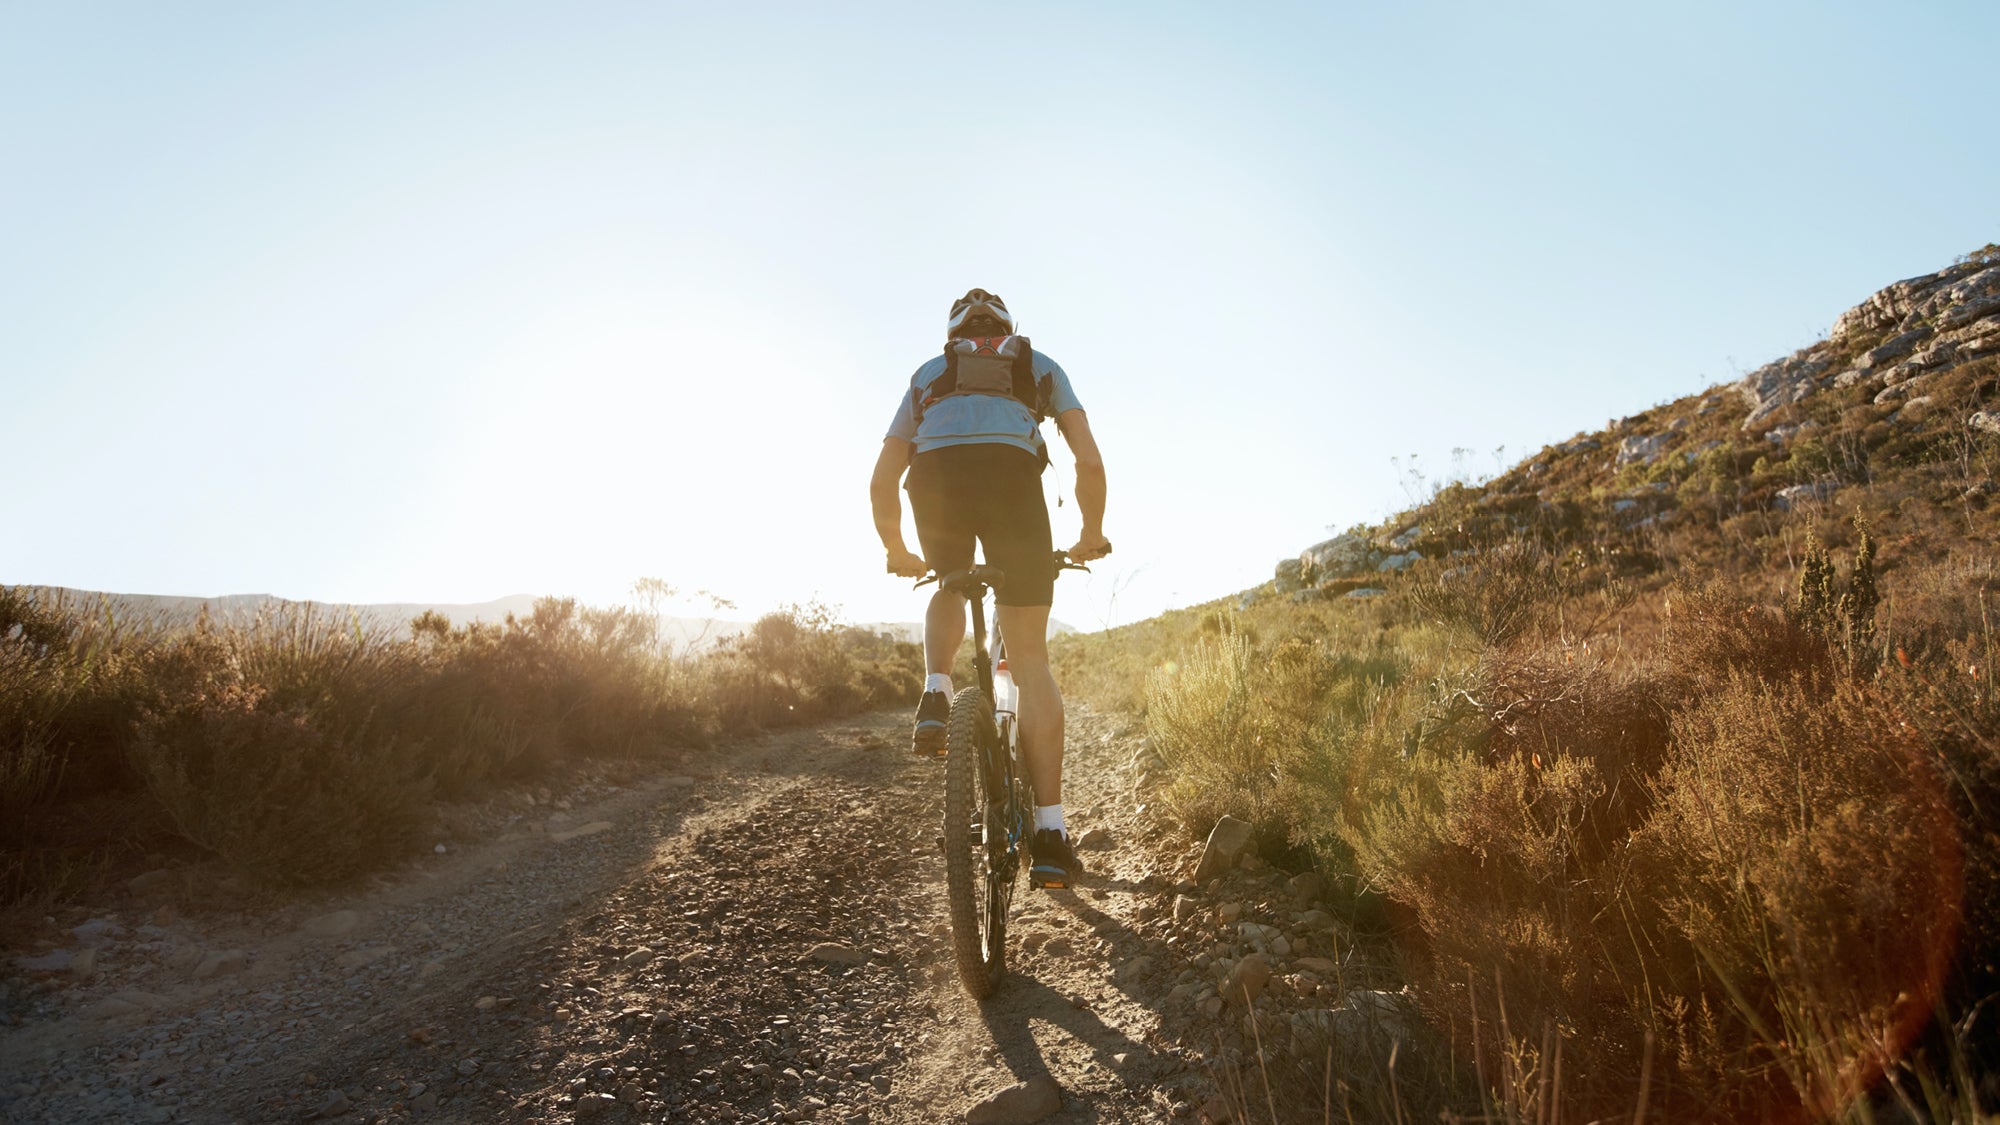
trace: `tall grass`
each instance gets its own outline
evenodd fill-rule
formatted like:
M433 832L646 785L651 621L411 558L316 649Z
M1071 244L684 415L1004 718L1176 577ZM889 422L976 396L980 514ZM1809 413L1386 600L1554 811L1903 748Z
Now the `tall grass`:
M8 901L46 895L76 867L63 857L78 850L73 811L85 804L124 804L131 831L156 822L266 884L324 883L368 870L407 850L433 796L536 773L578 756L640 756L667 747L700 748L721 735L913 700L922 675L919 648L843 627L825 606L796 606L765 616L747 635L696 655L662 644L652 613L545 598L525 617L459 626L431 613L391 631L309 605L287 605L244 620L121 621L107 604L85 606L44 591L0 587L0 895ZM116 850L121 838L100 814L91 847Z
M1684 583L1654 596L1651 628L1619 645L1589 628L1630 618L1631 594L1588 574L1535 577L1531 544L1419 566L1398 596L1364 607L1282 604L1178 624L1178 648L1154 653L1145 701L1148 735L1175 773L1166 798L1196 836L1222 811L1256 819L1266 839L1310 840L1320 859L1391 897L1418 1000L1476 1064L1499 1112L1521 1121L1629 1117L1643 1100L1656 1120L1730 1120L1862 1115L1893 1084L1916 1106L1978 1096L1950 1072L1977 1068L1949 1043L1913 1071L1919 1051L1963 1033L1927 1031L1938 1012L1970 1013L1999 986L1990 969L2000 937L2000 706L1995 694L1988 568L1950 559L1906 567L1885 581L1886 609L1837 629L1798 607L1772 607Z

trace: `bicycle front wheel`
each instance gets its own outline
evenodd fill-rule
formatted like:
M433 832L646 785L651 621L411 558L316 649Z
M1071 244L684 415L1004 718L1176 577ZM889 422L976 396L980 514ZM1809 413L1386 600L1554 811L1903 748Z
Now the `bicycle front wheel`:
M958 690L953 700L947 736L944 836L948 909L956 967L965 989L977 1000L990 996L1004 973L1005 902L989 893L993 871L984 833L1003 831L1002 826L988 823L988 810L1000 794L989 793L989 763L996 735L991 701L975 686Z

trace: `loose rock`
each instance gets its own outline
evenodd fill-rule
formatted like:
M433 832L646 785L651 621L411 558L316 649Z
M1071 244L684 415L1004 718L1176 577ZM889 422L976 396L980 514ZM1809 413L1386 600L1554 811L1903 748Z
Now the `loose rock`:
M17 965L24 972L32 974L57 974L69 972L72 966L73 956L68 950L58 949L36 957L26 957L17 959Z
M1230 1004L1247 1007L1262 993L1271 975L1270 964L1263 955L1254 953L1243 958L1231 969L1222 986L1222 995Z
M809 958L823 963L853 965L865 962L868 957L867 951L852 946L831 942L825 942L814 946L808 953Z
M1216 822L1207 840L1195 873L1195 881L1199 884L1222 874L1231 868L1250 842L1253 827L1250 823L1226 814Z
M160 899L170 896L179 889L180 879L175 872L165 869L156 869L133 877L127 881L127 887L136 896L142 899Z
M996 1092L972 1107L966 1114L967 1125L1030 1125L1062 1109L1061 1091L1053 1079L1045 1075L1038 1075L1023 1082Z
M195 979L206 979L223 975L232 975L242 972L248 965L248 953L243 950L212 951L197 965L192 974Z
M310 920L302 927L302 931L306 936L316 938L333 938L345 936L359 928L362 920L360 914L353 910L340 910L318 916Z

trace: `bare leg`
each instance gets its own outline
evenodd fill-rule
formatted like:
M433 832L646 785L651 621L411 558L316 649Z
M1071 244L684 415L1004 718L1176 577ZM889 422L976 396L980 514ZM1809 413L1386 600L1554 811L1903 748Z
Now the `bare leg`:
M1006 638L1007 660L1019 695L1018 718L1022 751L1037 805L1060 804L1064 742L1064 714L1062 700L1048 661L1046 638L1049 607L996 606L996 617Z
M949 674L967 628L967 600L961 595L938 590L931 598L926 613L924 641L927 673Z

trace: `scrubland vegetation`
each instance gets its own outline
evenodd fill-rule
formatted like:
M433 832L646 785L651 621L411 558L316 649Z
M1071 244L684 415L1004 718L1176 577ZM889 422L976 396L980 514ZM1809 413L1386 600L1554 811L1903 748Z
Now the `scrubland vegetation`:
M650 612L544 598L527 617L457 627L430 613L400 632L371 627L308 605L293 605L242 621L123 620L105 603L86 604L25 588L0 588L0 905L38 905L62 898L142 853L192 844L265 886L340 881L409 852L434 798L466 795L482 784L531 778L579 758L624 758L701 748L716 736L914 701L922 670L918 646L842 627L822 605L796 606L764 617L748 632L699 655L666 647Z
M1734 394L1698 396L1622 421L1612 434L1547 450L1492 480L1433 483L1415 508L1355 537L1423 557L1395 573L1305 576L1302 590L1272 587L1102 634L1062 638L1054 652L1067 691L1144 714L1150 742L1173 776L1165 800L1194 840L1226 812L1255 823L1266 859L1335 876L1355 920L1384 919L1419 1005L1475 1076L1486 1102L1455 1109L1510 1121L1896 1119L1979 1120L2000 1101L2000 1039L1991 1002L2000 985L2000 696L1996 698L1994 612L2000 609L2000 511L1992 507L2000 437L1964 426L2000 389L2000 362L1986 358L1940 376L1917 412L1874 406L1865 389L1824 391L1748 430ZM1677 450L1648 463L1615 464L1616 433L1675 433ZM1830 497L1778 511L1778 488L1831 481ZM1377 1090L1384 1116L1437 1100ZM1448 1071L1404 1061L1403 1074Z

